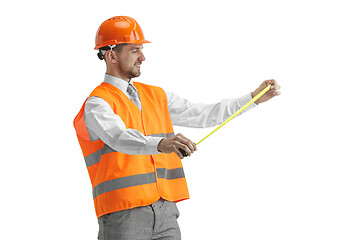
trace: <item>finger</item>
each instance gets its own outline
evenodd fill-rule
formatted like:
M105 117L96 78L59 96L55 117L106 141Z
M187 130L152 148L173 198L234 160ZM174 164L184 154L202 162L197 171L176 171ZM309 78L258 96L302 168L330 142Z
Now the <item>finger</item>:
M178 148L174 146L173 151L174 152L175 152L180 159L183 159L184 157L182 153L180 152Z
M187 139L185 143L193 154L193 152L194 152L196 147L194 146L192 141L188 140Z
M188 147L191 151L192 152L196 151L195 150L195 147L193 145L192 141L191 141L183 135L180 133L178 134L180 138L177 140Z
M281 94L281 92L274 89L275 90L271 90L270 93L270 94L273 96L271 97L276 96Z
M274 79L273 82L271 89L274 89L279 90L280 88L280 86Z
M194 147L194 151L198 150L197 149L197 147L196 143L192 142L192 143Z
M273 84L275 80L273 79L268 80L266 82L266 86L273 85Z
M276 83L276 90L279 90L281 88L279 84Z
M180 143L176 143L176 147L179 148L180 148L188 154L188 156L191 156L192 151L184 144Z

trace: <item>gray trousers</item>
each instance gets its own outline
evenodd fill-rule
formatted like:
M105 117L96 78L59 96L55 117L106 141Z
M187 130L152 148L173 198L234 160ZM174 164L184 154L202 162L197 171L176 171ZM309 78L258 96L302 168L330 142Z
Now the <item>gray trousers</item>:
M166 240L180 240L181 236L179 226L176 219L179 217L179 212L175 203L161 199L152 205L125 210L104 215L98 219L99 225L99 231L98 240L153 240L157 239Z

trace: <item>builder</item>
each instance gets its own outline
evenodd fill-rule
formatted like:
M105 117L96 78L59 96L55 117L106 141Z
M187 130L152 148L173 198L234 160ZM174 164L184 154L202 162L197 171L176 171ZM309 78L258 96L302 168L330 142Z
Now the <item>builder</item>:
M196 150L196 144L181 134L174 134L173 125L192 127L211 127L219 124L232 114L268 85L272 84L271 90L254 103L249 109L280 94L278 85L275 80L264 81L255 91L240 98L228 99L215 104L194 104L172 93L166 92L161 88L131 81L140 75L141 64L146 60L143 51L143 44L148 43L138 23L132 18L124 16L116 16L103 22L97 31L95 48L98 52L98 57L106 62L106 72L104 81L92 91L74 121L78 139L83 152L93 189L93 198L99 225L99 239L113 240L162 239L181 239L179 227L177 221L179 213L175 203L189 198L186 180L181 161L184 157L181 151L190 157Z

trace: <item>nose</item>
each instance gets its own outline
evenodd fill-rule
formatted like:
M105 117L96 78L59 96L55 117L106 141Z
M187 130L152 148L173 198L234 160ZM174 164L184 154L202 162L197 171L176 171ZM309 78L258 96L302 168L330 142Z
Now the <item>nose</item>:
M143 53L144 52L141 52L139 57L138 60L141 61L145 61L146 59Z

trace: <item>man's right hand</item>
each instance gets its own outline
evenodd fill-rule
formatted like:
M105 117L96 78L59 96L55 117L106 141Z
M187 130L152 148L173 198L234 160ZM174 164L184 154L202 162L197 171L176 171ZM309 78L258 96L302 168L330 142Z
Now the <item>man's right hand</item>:
M183 159L184 157L179 150L179 148L183 149L190 157L192 153L197 150L196 145L195 143L191 141L183 135L180 133L170 138L165 138L160 141L158 145L158 151L165 153L170 153L174 152L178 155L180 159Z

